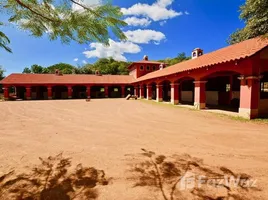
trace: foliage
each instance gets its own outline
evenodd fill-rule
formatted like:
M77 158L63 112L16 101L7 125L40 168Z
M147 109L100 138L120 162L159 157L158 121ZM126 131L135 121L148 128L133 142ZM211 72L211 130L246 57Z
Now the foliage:
M87 64L83 66L80 66L76 67L72 65L65 63L60 63L52 65L48 67L43 67L39 65L32 65L30 70L28 67L24 68L24 69L22 73L34 73L51 74L55 73L56 70L60 70L63 74L93 74L97 71L102 74L121 75L128 75L129 73L128 68L127 68L130 64L130 62L118 61L117 61L112 58L101 58L98 60L93 64ZM169 58L162 60L158 61L161 62L166 63L168 66L173 65L186 60L191 59L184 54L186 53L179 53L177 57L171 59Z
M2 67L1 65L0 67L0 79L1 81L4 77L4 73L5 71Z
M145 187L145 186L153 188L160 192L162 199L166 200L183 199L192 199L205 200L209 199L213 200L220 199L232 199L237 200L256 199L251 196L251 188L244 184L252 178L248 175L239 173L235 173L225 167L212 167L205 165L201 159L195 158L187 154L181 155L166 156L164 155L158 155L154 152L143 149L140 157L131 157L131 170L130 168L131 175L129 179L135 181L134 187ZM227 181L220 182L219 180L226 178L230 178L232 177L237 181L237 185L228 183ZM200 181L200 177L202 177L202 181ZM190 184L188 189L188 184Z
M22 73L27 73L25 74L32 73L31 69L27 67L24 68Z
M245 27L241 29L239 29L231 35L228 41L229 44L233 44L252 38L259 36L268 36L268 1L266 0L246 0L245 4L240 7L240 11L241 11L240 17L245 23Z
M45 159L40 158L41 164L33 168L31 173L27 174L16 174L12 171L0 177L0 199L19 199L23 200L30 199L66 200L75 199L96 199L98 196L98 192L96 188L97 185L107 185L109 180L106 180L104 171L96 169L92 167L83 167L82 164L78 164L71 172L71 159L63 157L61 153L59 155Z
M159 62L162 62L167 64L167 66L171 66L184 61L191 59L191 57L187 57L185 53L183 52L184 53L180 53L174 58L167 58L163 60L159 60Z
M43 67L39 65L35 64L31 66L31 72L37 74L41 74L43 71Z
M72 74L75 68L76 67L66 63L59 63L48 67L47 68L50 74L51 73L55 73L56 70L60 70L63 74Z
M10 42L9 38L2 32L0 30L0 48L2 48L6 50L6 51L11 53L12 52L11 49L7 46ZM0 22L0 26L4 24Z
M29 31L33 36L40 37L46 34L49 36L50 40L60 39L63 43L68 43L73 40L79 43L87 43L91 41L94 41L109 45L109 31L112 31L114 36L122 40L127 39L120 27L127 25L122 19L121 21L122 14L119 7L114 6L109 3L106 3L102 5L92 6L88 6L77 0L64 0L60 1L54 0L42 0L38 1L34 0L30 1L22 0L4 0L0 2L0 8L1 12L5 10L10 17L9 22L17 24L21 29ZM1 43L6 50L10 51L10 49L4 45L9 42L8 38L4 35L4 44L2 40Z

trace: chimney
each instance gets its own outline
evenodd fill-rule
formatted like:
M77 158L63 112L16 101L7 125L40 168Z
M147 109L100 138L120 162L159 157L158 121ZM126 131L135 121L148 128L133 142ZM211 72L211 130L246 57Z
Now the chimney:
M101 74L98 69L97 71L96 69L95 74L97 76L101 76Z
M56 69L55 71L55 75L58 76L62 76L62 72L60 70Z
M160 70L164 69L164 65L165 67L164 63L161 63L159 67L159 71Z
M192 52L192 59L198 58L199 57L203 55L203 50L199 48L195 48Z
M148 61L148 56L146 55L144 55L143 59L144 61Z

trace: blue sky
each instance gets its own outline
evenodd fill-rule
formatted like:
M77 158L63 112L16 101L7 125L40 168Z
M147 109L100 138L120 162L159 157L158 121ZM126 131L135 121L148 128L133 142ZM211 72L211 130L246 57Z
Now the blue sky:
M12 54L6 52L0 48L0 64L6 71L6 75L16 72L22 72L23 68L29 67L33 64L38 64L43 66L47 66L61 62L69 63L75 65L81 65L86 62L89 63L95 62L98 57L105 57L112 56L117 59L122 60L134 61L141 60L144 55L148 55L150 60L156 60L171 57L175 57L179 52L185 52L188 56L194 48L199 47L203 49L205 53L211 52L227 45L226 40L231 33L238 28L243 27L243 23L239 18L239 6L244 4L244 0L228 0L224 1L206 0L112 0L113 4L120 6L124 14L124 18L130 25L123 28L129 38L128 42L121 42L112 38L110 47L108 49L97 43L85 44L81 45L73 42L68 45L63 44L59 41L51 41L45 36L42 38L36 38L31 36L27 33L10 26L6 26L1 30L9 37L11 41ZM95 4L98 0L85 0L84 2L88 4ZM0 14L2 19L7 17Z

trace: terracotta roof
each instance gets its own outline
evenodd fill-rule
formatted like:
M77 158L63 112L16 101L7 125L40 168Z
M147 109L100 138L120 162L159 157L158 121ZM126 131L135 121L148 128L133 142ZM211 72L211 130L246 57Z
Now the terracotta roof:
M144 60L140 60L142 61L133 62L128 68L128 69L132 67L134 63L135 64L159 64L160 66L161 62L154 61Z
M19 74L13 73L15 74L11 74L1 81L0 83L5 84L106 84L128 84L134 81L134 80L133 76L127 75L104 75L100 76L94 75L83 75L65 74L61 76L60 76L53 74Z
M182 62L166 68L145 75L137 79L135 82L137 82L145 80L169 75L180 72L192 70L199 68L210 66L218 64L232 61L246 58L251 56L255 54L264 48L268 46L268 39L256 38L248 40L235 44L218 50L201 56L195 59L190 60Z

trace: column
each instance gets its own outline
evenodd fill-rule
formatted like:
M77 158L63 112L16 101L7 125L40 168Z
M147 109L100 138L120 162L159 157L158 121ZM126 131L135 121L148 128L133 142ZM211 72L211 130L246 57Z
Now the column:
M52 88L53 87L49 86L47 88L48 99L51 100L52 98Z
M163 100L163 85L156 85L156 101L158 102L162 102Z
M87 86L86 89L87 98L90 99L91 91L90 89L92 88L89 86Z
M233 82L233 76L232 74L229 78L230 89L229 94L229 102L228 102L230 106L231 104L231 102L233 97L233 93L232 89L234 88L232 88Z
M194 82L195 86L195 95L194 93L195 97L194 106L196 109L205 109L206 105L206 82L208 81L196 81Z
M147 100L151 100L152 98L152 86L151 85L147 85Z
M138 97L139 91L139 87L137 86L135 86L134 91L134 95Z
M171 103L175 105L179 103L179 84L177 83L171 83Z
M121 86L121 97L124 98L125 98L125 86Z
M28 86L26 88L26 98L27 100L31 100L31 88L32 87Z
M144 98L144 89L143 85L140 85L140 93L139 98L142 99Z
M8 86L4 86L3 88L4 92L4 100L8 100L9 98L9 87Z
M72 94L73 90L72 91L72 86L68 86L68 98L71 99L72 98Z
M258 117L258 111L260 95L260 88L259 77L254 76L250 76L248 77L240 77L239 79L241 80L240 89L240 102L239 115L245 118L249 119L253 119L257 117Z
M105 92L104 90L105 94L105 98L108 98L109 96L109 90L108 86L105 86L104 88Z

